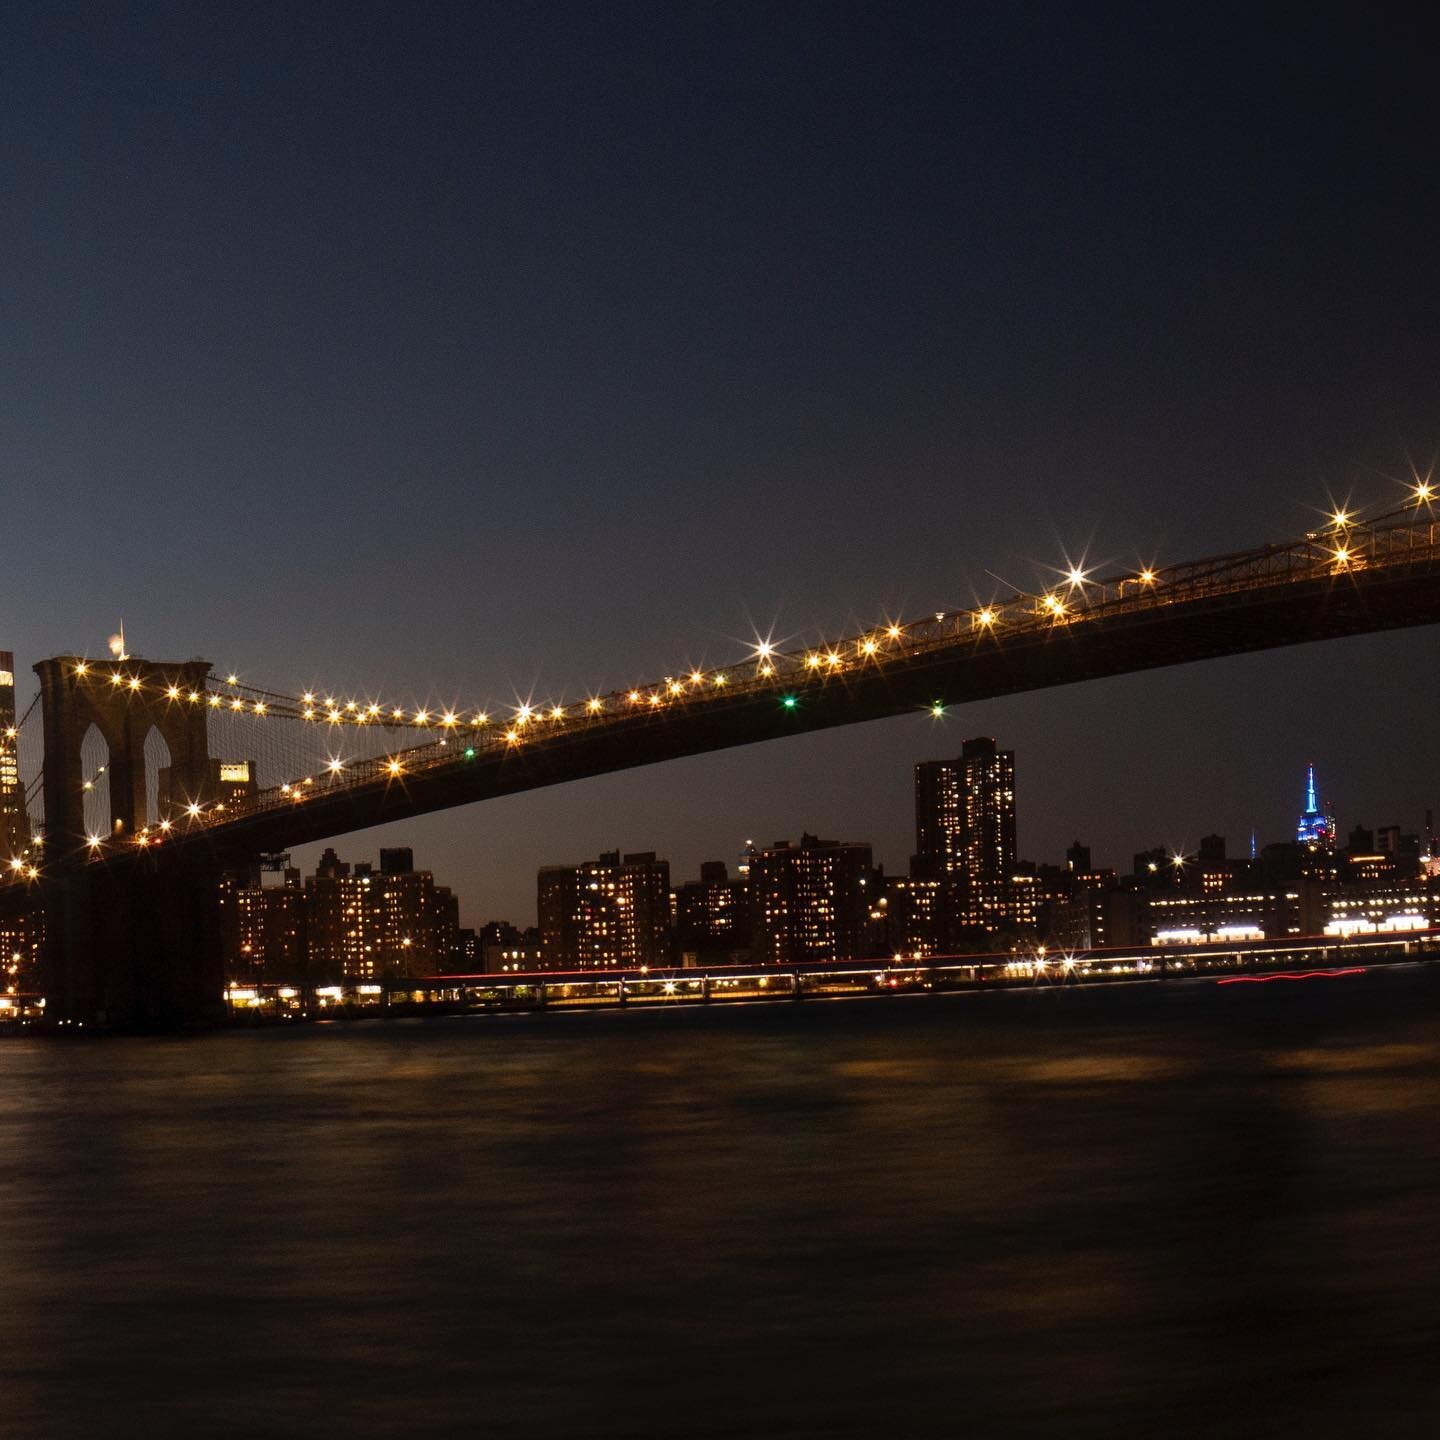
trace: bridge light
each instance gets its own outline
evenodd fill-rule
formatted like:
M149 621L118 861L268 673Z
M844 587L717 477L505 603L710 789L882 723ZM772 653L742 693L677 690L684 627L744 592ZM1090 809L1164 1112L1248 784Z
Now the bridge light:
M719 673L715 675L713 682L715 686L722 687L728 683L728 677L723 673Z
M26 871L27 878L33 880L38 878L40 873L36 865L30 864Z
M233 673L229 673L226 678L228 684L233 685L238 684L238 676Z
M861 653L868 656L875 654L878 648L877 642L872 638L867 637L861 644L859 648Z
M237 712L243 710L244 706L243 700L237 697L231 701L231 710Z
M634 704L640 703L642 697L638 690L631 690L628 695L629 703Z
M129 689L132 691L138 691L141 687L141 682L139 677L131 676L128 682Z
M193 818L198 817L201 812L201 807L199 803L195 802L191 802L186 808L189 815Z
M668 688L671 694L681 694L683 691L683 684L677 679L671 679L668 683Z
M474 725L482 727L489 723L489 718L488 713L484 711L479 711L474 718Z
M93 790L94 786L94 782L91 780L85 780L83 783L83 789L87 791Z
M313 705L316 699L314 692L306 691L302 697L302 702L307 705Z
M292 788L289 782L285 782L280 786L281 794L289 794Z
M514 728L506 730L504 737L507 742L512 745L519 743L520 737L519 732Z
M334 696L327 696L324 701L324 705L328 708L334 708L337 702Z
M396 720L403 720L404 716L404 712L402 708L396 706L392 711L392 718Z
M1067 573L1067 579L1072 587L1080 587L1086 582L1087 576L1086 572L1081 568L1077 566L1072 566Z
M166 688L167 699L175 700L180 697L180 691L178 686L172 684Z
M89 668L87 662L82 660L75 665L74 672L77 676L86 676Z
M366 711L367 715L374 717L381 713L381 708L378 703L372 702L367 707Z
M593 697L587 701L587 708L590 713L599 713L603 707L603 703L599 697Z
M331 758L326 765L331 774L339 774L344 768L343 761L338 758Z
M1428 482L1418 482L1414 488L1413 497L1417 504L1429 504L1435 493L1432 484Z
M822 663L822 658L817 654L811 653L806 656L806 667L812 669L818 669Z
M766 659L774 653L772 643L768 640L760 640L755 647L756 656L762 659Z
M1148 585L1155 583L1156 575L1152 569L1146 568L1140 572L1138 578L1141 584Z
M658 706L662 704L662 696L658 691L650 694L649 698L649 702L652 707Z
M698 686L704 683L704 677L702 672L698 670L691 671L690 679L691 683Z
M886 634L889 639L896 640L900 639L903 633L903 629L899 624L892 624L887 627Z
M936 699L931 706L931 713L934 718L942 718L944 714L944 705L942 701Z
M1064 613L1064 603L1057 595L1050 593L1042 597L1042 605L1052 614L1058 616Z
M797 698L793 695L785 695L782 700L782 706L788 710L795 710L797 703Z
M87 835L87 845L93 850L98 850L102 844L101 838L98 835L92 834Z
M564 714L563 706L558 705L554 705L549 713L552 720L559 720L563 718Z
M208 701L210 708L219 708L221 704L221 697L213 693L209 695Z
M356 703L353 699L346 702L344 708L346 712L353 713L357 712L358 708L357 701Z
M773 664L767 662L761 665L759 673L764 677L772 677L775 673L775 668Z
M532 714L532 706L528 703L523 703L517 707L516 714L517 723L522 724L528 721Z
M1349 524L1351 518L1347 510L1341 509L1337 509L1332 516L1333 523L1336 528L1342 528Z
M172 822L167 818L160 822L160 828L162 832L169 832L172 827Z
M327 713L327 720L331 723L339 723L343 718L343 714L339 709L332 706Z
M189 702L193 704L198 702L200 699L200 694L192 689L187 696Z
M1343 566L1349 562L1350 558L1350 552L1348 547L1342 546L1336 548L1333 553L1333 557L1336 563Z
M976 621L979 626L983 628L987 628L993 626L996 620L995 612L991 608L987 607L979 611L976 616Z
M113 686L119 686L124 683L124 678L120 672L116 671L111 674L111 682Z
M403 773L403 767L401 763L398 759L393 758L388 761L386 768L388 773L393 777L398 776Z
M447 728L453 728L457 723L457 716L455 712L451 711L445 711L441 720L442 725Z
M832 650L826 654L825 659L827 664L833 668L837 666L841 663L841 658L839 654Z
M313 720L315 716L314 708L308 707L302 711L302 718L306 720Z
M253 711L255 715L264 716L267 712L267 707L264 702L256 701L253 705Z
M18 873L24 869L25 862L18 857L13 857L10 862L12 870Z

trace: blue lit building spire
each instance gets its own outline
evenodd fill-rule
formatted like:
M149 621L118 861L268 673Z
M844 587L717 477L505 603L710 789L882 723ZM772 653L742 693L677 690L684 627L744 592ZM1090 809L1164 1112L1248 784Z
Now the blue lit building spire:
M1334 848L1335 829L1333 821L1319 806L1316 789L1315 768L1312 762L1307 768L1306 805L1297 825L1297 843L1310 848L1330 850Z

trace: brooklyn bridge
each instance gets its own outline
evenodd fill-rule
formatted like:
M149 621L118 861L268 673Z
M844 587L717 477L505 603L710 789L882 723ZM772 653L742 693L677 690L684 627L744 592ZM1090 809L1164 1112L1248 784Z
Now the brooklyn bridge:
M223 871L265 854L454 806L686 756L924 710L937 713L978 700L1190 662L1440 621L1440 543L1430 484L1420 483L1401 506L1376 513L1337 510L1315 531L1248 551L1150 568L1067 571L1050 589L998 594L991 602L898 619L795 649L760 641L728 666L678 671L621 689L512 704L428 704L341 687L301 692L214 670L204 659L170 662L118 653L105 660L62 654L36 663L39 693L2 739L13 791L0 907L43 909L46 936L41 976L49 1020L129 1026L177 1025L223 1014L216 881Z

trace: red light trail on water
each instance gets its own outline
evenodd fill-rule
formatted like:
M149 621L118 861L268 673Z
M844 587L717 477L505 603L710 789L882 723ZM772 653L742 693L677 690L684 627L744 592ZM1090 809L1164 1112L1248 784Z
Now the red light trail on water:
M1220 979L1215 983L1221 986L1239 984L1262 984L1274 981L1290 981L1320 978L1333 978L1366 973L1368 967L1353 966L1334 969L1297 972L1279 972L1268 975L1239 976Z

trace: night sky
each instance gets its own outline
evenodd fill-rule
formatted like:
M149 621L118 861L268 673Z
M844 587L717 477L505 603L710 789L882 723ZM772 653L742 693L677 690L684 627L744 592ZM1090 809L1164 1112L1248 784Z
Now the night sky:
M1440 447L1440 348L1434 92L1419 35L1349 19L1266 18L1254 8L781 5L10 5L0 20L0 537L0 647L16 650L23 707L38 657L103 648L121 616L136 654L207 658L257 684L478 704L564 698L739 657L757 632L800 641L990 596L990 572L1033 586L1047 564L1182 560L1296 535L1331 496L1385 500ZM1312 757L1341 823L1420 825L1440 791L1429 746L1438 694L1432 629L1134 676L663 765L371 831L340 843L348 859L400 842L462 895L462 919L533 921L535 868L615 849L658 849L683 881L706 859L808 830L871 842L889 869L903 869L912 846L910 767L987 732L1017 752L1021 853L1056 860L1076 835L1121 869L1141 846L1289 835Z

